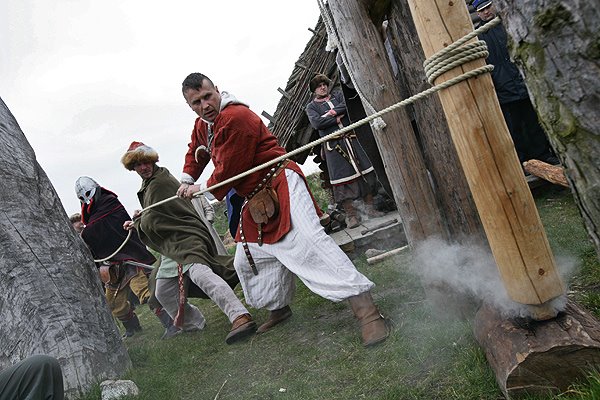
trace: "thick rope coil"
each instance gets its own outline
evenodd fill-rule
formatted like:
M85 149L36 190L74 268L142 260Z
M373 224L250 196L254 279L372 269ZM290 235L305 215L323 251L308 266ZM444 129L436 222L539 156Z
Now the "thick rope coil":
M489 55L485 41L481 40L466 44L471 39L499 24L501 21L499 17L495 18L471 32L467 34L443 49L434 54L428 59L424 61L423 65L427 79L430 84L434 84L435 79L444 73L462 64L481 58L485 58ZM490 65L485 67L491 67L490 72L494 67Z
M486 65L481 67L471 70L432 87L370 115L358 121L276 158L214 185L200 190L192 195L195 197L228 184L303 152L329 140L337 138L350 131L374 120L385 114L412 103L439 91L476 76L493 71L493 65ZM481 41L464 46L465 54L461 54L464 43L481 33L486 31L500 23L500 19L496 17L488 23L469 33L433 55L423 63L428 82L432 83L440 75L457 66L473 60L487 56L487 47L481 45ZM142 213L153 208L179 198L176 194L140 210L138 216ZM117 254L129 239L130 233L124 243L110 256L102 260L93 260L98 262L107 260Z

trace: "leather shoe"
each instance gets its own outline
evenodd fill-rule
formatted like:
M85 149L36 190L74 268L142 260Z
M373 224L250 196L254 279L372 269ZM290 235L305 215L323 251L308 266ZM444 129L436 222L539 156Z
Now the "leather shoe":
M232 323L232 327L225 340L227 344L231 344L244 338L252 334L256 331L256 324L252 318L250 314L243 314L236 318Z
M292 313L291 309L288 305L280 309L271 311L268 320L259 327L256 332L258 334L264 333L278 324L282 322L291 317Z

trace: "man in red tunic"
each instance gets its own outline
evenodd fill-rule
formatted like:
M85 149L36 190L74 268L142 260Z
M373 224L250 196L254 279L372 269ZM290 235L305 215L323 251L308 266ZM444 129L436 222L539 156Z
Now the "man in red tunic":
M348 299L355 315L361 324L363 344L367 346L384 341L389 334L386 323L373 302L370 291L374 284L358 271L346 255L325 232L319 221L320 211L316 205L300 168L295 162L287 161L262 169L230 183L210 190L215 197L221 201L232 188L241 196L247 199L241 213L240 224L236 237L237 245L234 264L248 304L256 308L267 308L270 312L268 320L258 328L257 333L263 333L291 316L290 304L294 296L296 275L313 292L327 299L337 302ZM194 72L183 81L182 90L187 103L197 115L184 165L182 183L177 192L178 196L191 198L201 187L194 184L211 159L215 169L206 184L210 187L287 153L258 116L229 93L220 91L207 76Z

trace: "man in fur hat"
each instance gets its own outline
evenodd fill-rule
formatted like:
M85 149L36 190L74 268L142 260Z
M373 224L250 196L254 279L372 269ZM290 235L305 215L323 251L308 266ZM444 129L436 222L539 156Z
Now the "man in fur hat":
M135 222L129 221L124 224L125 229L136 228L142 241L150 248L161 254L161 263L156 276L156 297L175 321L175 325L186 331L203 329L205 325L205 318L198 308L188 303L184 291L185 282L189 281L190 293L193 286L200 290L199 297L210 298L226 314L232 324L231 329L226 338L226 343L230 344L254 333L256 325L248 311L237 297L232 288L239 282L233 266L233 257L228 255L219 255L209 230L195 210L190 201L185 199L176 199L134 215ZM120 160L127 170L135 170L142 179L141 189L137 193L141 206L145 208L162 200L172 197L179 187L179 182L171 175L167 169L156 164L159 158L157 152L141 142L133 142Z
M348 228L358 227L361 219L354 205L355 200L362 199L367 217L380 217L384 215L373 207L373 195L377 190L377 178L370 160L358 140L354 132L348 132L342 137L329 140L322 145L322 153L326 162L335 201L341 204L346 214L346 223ZM323 137L350 124L350 120L347 113L345 100L341 92L330 93L331 80L325 74L317 74L310 82L309 87L314 96L313 100L307 105L305 110L311 125Z
M269 319L258 328L257 333L265 332L289 318L292 313L290 306L295 290L295 277L300 278L311 291L329 300L338 302L347 299L361 325L364 346L372 345L384 341L388 335L387 327L372 299L370 289L375 285L358 271L342 250L325 232L319 221L320 211L313 198L301 169L291 160L260 170L234 182L210 190L217 199L223 199L232 188L248 201L242 208L239 227L236 237L237 244L235 264L248 305L258 308L270 310ZM285 149L278 145L276 137L267 129L260 117L229 93L220 91L204 74L192 73L183 81L182 92L189 106L198 115L185 161L183 183L176 192L181 196L191 198L201 187L193 184L211 159L215 168L207 183L209 187L285 154Z
M156 261L155 257L149 252L140 240L137 234L133 233L122 248L108 260L102 263L98 263L101 277L105 286L106 299L114 317L120 321L126 329L124 337L132 336L141 329L140 323L129 298L131 291L138 299L141 304L147 303L151 296L148 286L148 276L150 271L128 263L130 261L150 265ZM82 207L80 217L82 229L81 236L95 259L101 260L113 254L126 241L126 235L122 228L124 222L131 219L129 215L115 193L101 186L93 178L82 176L76 180L75 190ZM151 307L165 328L164 339L176 333L169 315L159 306Z

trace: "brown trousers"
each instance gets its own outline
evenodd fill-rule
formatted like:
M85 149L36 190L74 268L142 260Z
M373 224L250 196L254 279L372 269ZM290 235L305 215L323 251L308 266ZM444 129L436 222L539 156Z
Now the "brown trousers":
M108 304L114 317L121 321L128 320L131 316L132 309L128 299L129 293L130 291L139 298L140 304L144 304L148 301L150 294L148 287L148 279L143 270L139 269L136 275L131 279L127 285L120 289L112 289L107 286L105 293Z

